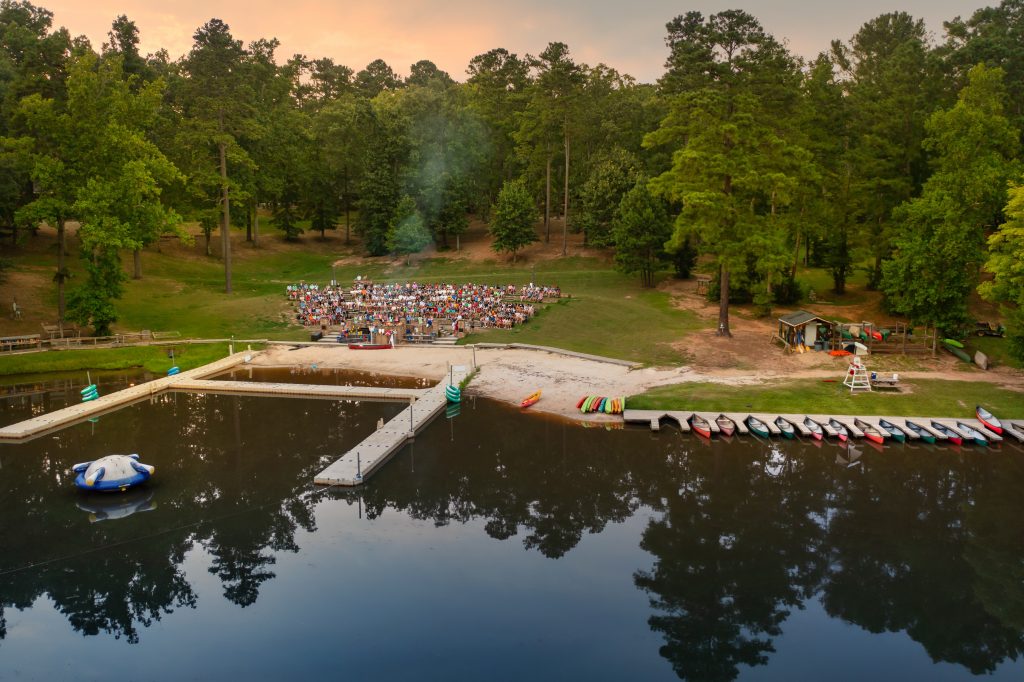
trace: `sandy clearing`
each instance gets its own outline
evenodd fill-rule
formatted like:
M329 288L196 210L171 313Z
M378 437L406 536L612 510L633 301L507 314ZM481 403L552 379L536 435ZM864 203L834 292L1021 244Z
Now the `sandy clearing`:
M838 361L834 368L799 371L756 371L733 369L698 371L689 367L629 369L623 366L548 352L522 349L495 349L476 349L475 360L481 371L470 385L469 392L514 404L537 389L543 390L542 400L530 409L582 420L601 421L617 419L607 415L581 415L575 405L583 395L622 396L640 393L655 386L688 382L708 382L732 385L753 385L775 380L842 378L843 366ZM315 364L322 368L344 368L442 380L450 364L472 366L474 358L472 347L403 347L379 351L353 351L346 348L323 345L291 349L285 346L275 346L255 356L252 364L260 366L298 367ZM926 378L972 381L985 380L1019 390L1024 388L1021 378L1004 374L963 372L903 372L905 379Z
M691 380L704 380L685 368L673 369L631 369L618 365L571 357L548 352L516 349L477 349L475 358L481 372L472 382L469 390L473 393L515 404L537 389L543 390L542 399L532 410L599 421L613 417L602 415L581 415L575 406L582 396L592 394L622 396L639 393L653 386ZM474 357L471 347L418 347L376 351L353 351L342 347L308 346L294 350L283 347L273 347L254 357L252 364L262 366L308 366L314 364L321 368L342 368L421 377L438 380L444 377L450 364L472 366Z

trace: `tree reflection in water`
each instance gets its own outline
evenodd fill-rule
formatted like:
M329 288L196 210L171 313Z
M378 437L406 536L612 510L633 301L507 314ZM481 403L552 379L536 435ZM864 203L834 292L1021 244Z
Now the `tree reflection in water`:
M523 418L486 401L465 405L457 422L430 428L380 474L364 490L309 490L314 473L400 408L368 403L353 409L327 401L275 401L180 394L104 416L98 432L81 425L54 437L0 450L0 515L22 521L0 527L0 572L43 562L35 568L7 573L0 582L0 640L7 634L3 608L27 609L46 594L77 631L139 640L139 630L178 608L196 608L197 596L180 568L187 552L203 548L227 599L243 608L256 602L280 552L297 552L296 532L316 530L314 504L335 498L364 506L369 521L395 511L440 525L480 520L487 535L556 560L611 523L623 522L642 509L651 517L639 541L653 562L635 571L632 582L650 598L650 627L665 639L660 651L681 679L733 680L744 666L766 665L792 611L818 597L828 614L872 632L904 631L933 657L981 674L1020 654L1024 645L1024 521L1018 511L1024 464L1015 449L996 455L914 447L869 451L851 468L832 445L769 443L748 438L708 445L675 432L587 429L545 418ZM141 451L159 470L153 485L158 511L91 525L77 507L66 468L100 446L111 451ZM130 552L117 548L130 539Z
M398 408L379 404L353 409L350 404L321 401L292 401L272 408L264 399L171 394L102 417L99 428L85 423L62 431L58 437L46 437L0 450L5 476L0 478L0 515L21 521L0 526L0 640L6 635L4 608L28 609L45 594L76 630L91 636L102 632L137 643L140 629L181 607L196 607L196 595L180 568L187 553L199 545L212 557L210 571L222 581L224 597L244 608L257 600L261 584L272 578L276 552L296 552L296 530L314 531L313 500L307 495L313 475L334 458L340 445L353 444L371 431L378 417L390 417ZM102 508L107 499L74 491L68 467L99 449L111 452L143 452L158 472L147 488L158 502L158 511L95 524L80 508ZM267 408L285 410L284 419L266 412Z

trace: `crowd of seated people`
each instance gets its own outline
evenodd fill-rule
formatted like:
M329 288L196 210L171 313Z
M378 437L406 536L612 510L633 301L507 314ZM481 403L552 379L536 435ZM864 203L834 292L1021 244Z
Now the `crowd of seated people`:
M404 325L433 332L436 319L450 321L453 331L469 327L496 328L509 328L525 322L536 313L536 303L561 296L560 288L536 285L516 286L497 286L474 284L376 284L359 280L349 287L300 283L286 287L286 296L296 304L295 320L306 326L378 327Z

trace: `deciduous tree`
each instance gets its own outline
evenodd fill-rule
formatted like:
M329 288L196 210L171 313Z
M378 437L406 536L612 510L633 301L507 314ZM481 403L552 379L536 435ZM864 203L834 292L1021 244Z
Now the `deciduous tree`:
M515 263L518 250L537 239L534 227L536 219L536 209L530 193L522 180L505 182L491 211L492 218L489 229L493 239L491 248L499 253L511 252Z
M949 110L935 112L928 120L924 147L932 152L934 172L925 184L922 195L899 207L895 215L903 224L893 259L884 265L883 289L891 308L918 321L933 323L952 331L968 323L968 297L978 283L979 269L983 261L986 234L997 226L1005 200L1005 188L1009 179L1017 175L1019 165L1015 159L1019 135L1004 114L1005 91L1002 84L1002 71L979 65L970 71L969 85L961 91L957 103Z

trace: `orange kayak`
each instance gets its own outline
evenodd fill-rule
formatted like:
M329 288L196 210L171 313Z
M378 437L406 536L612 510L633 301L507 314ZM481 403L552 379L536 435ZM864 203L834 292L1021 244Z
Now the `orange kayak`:
M541 396L541 391L539 390L521 401L521 407L524 408L528 407L538 402Z

